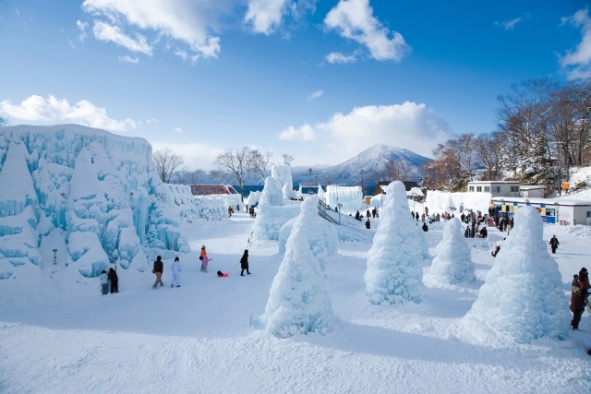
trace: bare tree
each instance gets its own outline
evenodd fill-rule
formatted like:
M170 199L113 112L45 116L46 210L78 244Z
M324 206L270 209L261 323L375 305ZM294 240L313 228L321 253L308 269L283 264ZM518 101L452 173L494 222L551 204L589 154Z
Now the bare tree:
M244 201L244 188L245 180L249 172L248 162L249 156L249 150L247 147L243 147L240 151L236 151L229 149L218 155L214 163L217 167L217 169L210 172L210 176L216 178L224 180L230 183L236 182L239 187L241 195L241 200Z
M164 148L166 149L155 151L153 154L153 161L159 176L163 183L170 183L174 172L181 167L184 162L183 156L174 153L168 148Z
M269 164L273 153L267 152L264 154L255 149L251 149L248 154L248 162L249 172L255 174L261 178L263 185L266 177L267 167Z
M282 156L284 161L284 164L288 166L290 166L294 159L294 157L286 153L285 152Z
M556 90L556 84L544 78L524 81L518 84L512 84L512 93L498 97L500 107L497 111L499 122L499 135L503 137L501 148L501 163L505 169L513 171L517 174L524 174L527 167L535 171L541 167L541 161L539 157L539 138L545 138L548 126L548 116L550 111L549 98L552 92Z
M173 183L189 185L199 184L202 183L202 179L207 176L206 175L205 171L201 170L196 170L192 171L182 171L176 172L173 178Z
M486 170L483 176L483 180L497 180L499 168L499 157L498 153L499 141L497 141L494 135L486 134L482 134L475 138L474 144L475 146L475 154L483 164Z

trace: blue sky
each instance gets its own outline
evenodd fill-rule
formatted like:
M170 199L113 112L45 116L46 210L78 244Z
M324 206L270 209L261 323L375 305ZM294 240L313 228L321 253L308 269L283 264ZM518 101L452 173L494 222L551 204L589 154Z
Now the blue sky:
M464 132L482 133L494 130L498 95L509 93L510 85L531 78L549 77L560 82L591 76L591 20L588 1L467 1L271 0L59 0L0 0L0 112L12 125L77 123L147 140L157 149L166 147L183 155L188 169L211 169L217 153L246 146L273 153L277 163L285 152L296 158L292 165L337 164L380 142L428 156L437 144Z

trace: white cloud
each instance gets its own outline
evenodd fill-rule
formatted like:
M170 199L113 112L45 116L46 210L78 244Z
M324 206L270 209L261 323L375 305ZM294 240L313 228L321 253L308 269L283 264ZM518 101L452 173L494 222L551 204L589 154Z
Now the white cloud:
M244 19L245 22L251 24L254 31L268 35L271 34L276 27L281 24L281 20L284 13L287 0L249 0L248 9Z
M343 37L355 41L364 46L369 50L372 57L377 60L388 60L399 61L410 51L410 47L406 43L402 35L394 31L391 32L380 23L373 15L373 9L370 7L369 0L340 0L338 4L327 14L324 20L325 26L330 29L335 30Z
M182 128L178 127L174 127L174 131L178 133L182 133L183 132Z
M517 24L522 21L522 18L520 17L516 18L515 18L508 21L504 21L502 22L498 21L494 23L495 25L501 27L506 30L512 30L515 26Z
M247 0L248 8L244 18L244 22L252 27L253 31L267 35L269 35L279 28L288 16L295 20L299 20L309 12L313 12L315 9L316 0Z
M591 78L591 19L586 8L578 11L571 18L563 18L563 23L569 23L581 29L582 37L581 41L573 51L567 51L566 55L560 58L560 64L567 72L568 79L586 79Z
M136 64L139 63L139 58L135 57L136 58L133 58L127 55L123 56L121 56L118 58L120 62Z
M86 28L87 30L88 24L89 23L78 20L77 22L76 20L76 24L80 32L78 39L82 42L84 42L87 37Z
M316 137L314 129L306 124L298 128L294 128L292 125L278 135L280 140L295 141L309 141L315 139Z
M219 37L212 36L207 32L215 30L219 16L228 13L230 1L226 0L203 0L199 1L191 0L149 0L143 1L121 0L85 0L82 5L84 11L98 18L105 18L109 20L113 28L117 27L121 32L124 27L126 31L135 29L134 36L143 37L141 33L154 32L158 36L164 36L188 46L196 57L216 57L220 51L220 44ZM105 22L95 21L95 24Z
M341 53L337 52L332 52L326 56L326 60L330 63L333 64L337 64L352 63L356 61L356 57L352 55L345 55Z
M130 51L143 53L147 55L152 55L152 49L144 36L137 34L135 39L123 33L118 26L113 26L103 22L96 21L93 28L94 37L103 41L110 41L129 50Z
M438 143L443 143L449 139L454 137L445 121L438 117L424 105L408 101L401 104L382 106L368 106L355 108L348 114L336 113L328 121L311 126L307 124L299 128L291 126L280 134L280 139L295 141L309 141L313 138L303 138L307 136L315 136L314 144L307 149L302 149L306 154L311 155L313 150L335 163L346 160L356 155L362 150L379 143L409 150L428 157L432 157L432 149L436 147Z
M307 97L307 101L311 101L317 98L319 98L325 93L321 90L319 90L314 92Z
M98 107L86 100L81 100L72 106L64 99L60 100L51 95L46 99L37 95L32 95L17 105L13 105L9 100L0 101L0 110L10 117L14 121L20 121L33 122L38 124L73 123L113 131L125 131L133 129L137 127L137 122L131 119L127 119L119 121L108 117L107 112L105 108Z

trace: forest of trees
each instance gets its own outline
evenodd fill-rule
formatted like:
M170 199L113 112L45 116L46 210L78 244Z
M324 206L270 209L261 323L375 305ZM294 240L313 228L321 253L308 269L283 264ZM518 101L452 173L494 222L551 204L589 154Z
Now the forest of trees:
M580 80L571 81L562 85L547 79L532 79L513 85L509 93L498 97L499 106L496 112L498 124L497 129L489 133L466 133L437 146L433 151L434 160L424 166L423 186L427 188L454 191L465 191L467 183L473 179L476 170L482 173L482 180L492 180L509 179L528 184L545 184L548 191L559 189L561 182L568 181L570 166L591 166L591 82Z

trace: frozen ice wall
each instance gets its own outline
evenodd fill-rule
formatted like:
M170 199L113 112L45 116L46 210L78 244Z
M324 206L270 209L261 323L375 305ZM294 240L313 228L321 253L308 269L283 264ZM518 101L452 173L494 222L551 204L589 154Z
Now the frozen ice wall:
M326 204L333 208L338 204L342 204L341 210L344 212L354 212L358 210L362 210L364 206L363 201L363 197L361 189L359 186L350 186L328 185L326 193Z
M21 126L0 128L0 265L0 278L10 278L20 267L33 264L41 269L50 267L55 271L53 249L57 249L57 261L60 267L78 271L83 276L94 277L116 259L123 269L133 267L141 272L147 268L146 248L188 250L188 244L179 227L181 220L194 220L203 216L202 206L192 197L188 186L172 186L162 184L153 167L151 146L143 139L117 136L105 131L74 125L51 126L53 127Z
M318 202L316 197L310 197L302 204L301 212L295 221L285 247L286 251L278 271L272 283L268 301L263 315L258 319L258 323L273 335L283 338L299 334L317 333L324 334L331 332L339 321L332 308L320 262L310 247L313 242L312 238L316 235L317 214L316 209Z
M287 200L291 198L295 198L296 193L293 189L293 180L291 172L291 168L287 165L274 165L271 169L271 177L276 180L277 184L279 185L283 195L283 199Z
M387 185L384 205L380 212L380 224L377 230L371 247L368 252L367 267L365 274L365 293L370 303L378 305L384 303L394 304L409 301L421 303L423 294L422 271L421 266L424 254L423 243L415 222L410 215L404 184L398 180Z
M284 179L286 175L284 171L287 166L273 166L272 176L266 178L264 187L260 197L256 218L253 227L253 240L278 240L281 227L291 219L298 215L300 208L300 202L291 200L285 197L286 184ZM278 174L279 178L274 177Z
M302 211L306 210L307 229L308 233L309 249L319 262L321 270L324 271L327 264L336 262L338 253L338 235L334 224L330 223L318 215L317 210L317 206L319 197L315 196L308 196L301 207ZM286 245L290 235L299 218L299 216L290 220L280 229L279 240L279 253L284 254L286 251Z
M478 293L478 296L471 309L463 319L462 324L468 334L483 342L506 341L515 341L521 343L527 343L540 338L565 338L570 320L570 312L562 289L563 285L556 261L549 255L543 237L543 222L535 207L527 206L519 209L515 216L515 226L504 242L503 246Z
M474 265L471 259L471 251L466 239L463 235L463 228L462 224L458 218L453 218L446 222L443 229L443 236L436 248L436 255L426 276L426 282L430 282L434 285L443 284L450 284L454 285L464 283L471 283L475 281L474 269Z

